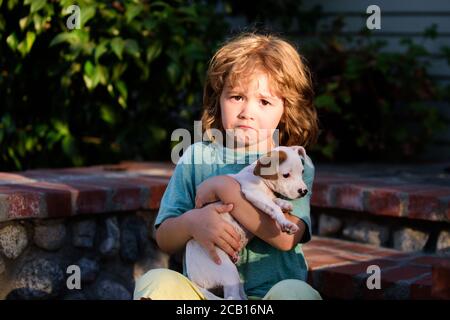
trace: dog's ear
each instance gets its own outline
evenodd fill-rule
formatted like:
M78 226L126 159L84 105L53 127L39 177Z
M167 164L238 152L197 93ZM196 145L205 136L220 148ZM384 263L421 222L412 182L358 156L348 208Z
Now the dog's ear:
M293 146L292 148L301 156L306 160L306 149L305 151L304 147L300 146Z
M283 151L271 151L266 155L262 157L258 160L253 172L254 175L259 176L265 179L272 180L276 180L278 177L277 171L278 172L279 165L287 159L287 154Z

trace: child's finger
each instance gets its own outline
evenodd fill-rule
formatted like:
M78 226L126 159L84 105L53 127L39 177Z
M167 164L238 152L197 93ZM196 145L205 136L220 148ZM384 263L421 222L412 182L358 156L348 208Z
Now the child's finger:
M226 230L226 232L222 234L222 238L230 245L235 252L236 252L240 250L240 243L239 238L235 238L233 234L228 230Z
M199 200L201 199L196 198L195 201L195 208L201 208L203 205L201 201Z
M241 236L236 230L230 223L227 223L227 224L224 229L225 229L225 231L233 237L233 239L240 244L241 238Z
M231 204L220 204L216 206L216 208L217 212L222 213L231 211L233 208L233 204L229 203Z
M215 263L219 265L221 264L221 260L218 255L216 249L215 245L214 244L210 244L212 245L208 246L208 251L210 256Z
M236 254L236 250L233 249L227 242L224 238L221 238L217 240L217 244L220 248L221 249L231 257L234 257Z

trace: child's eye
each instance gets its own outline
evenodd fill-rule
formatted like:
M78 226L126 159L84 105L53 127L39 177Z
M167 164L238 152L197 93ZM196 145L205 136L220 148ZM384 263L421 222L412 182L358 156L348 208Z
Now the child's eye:
M236 95L238 96L233 96L230 98L237 101L241 101L239 100L242 99L242 96Z
M291 175L288 173L284 174L283 175L284 178L287 178Z
M265 105L263 106L270 105L270 102L266 101L267 100L262 100L262 104Z

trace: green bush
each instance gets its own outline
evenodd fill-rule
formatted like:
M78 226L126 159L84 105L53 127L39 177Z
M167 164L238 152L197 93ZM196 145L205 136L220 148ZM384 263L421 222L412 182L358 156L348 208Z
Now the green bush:
M432 106L435 101L444 100L443 91L426 72L428 52L421 46L404 39L405 53L388 53L383 51L384 43L373 40L369 34L363 34L355 40L341 37L339 21L331 32L323 33L316 28L321 15L320 7L305 12L298 0L263 1L257 6L245 1L150 1L146 0L78 1L81 11L81 29L69 31L65 23L71 14L65 11L74 2L47 0L0 0L0 171L45 167L75 166L117 162L124 159L168 160L171 146L170 135L175 128L192 128L193 121L200 118L202 90L207 63L220 42L225 38L228 27L224 15L216 11L216 3L222 4L227 14L243 15L248 18L249 30L265 28L268 23L281 25L281 34L301 43L300 50L308 59L316 81L316 102L321 124L321 134L317 146L312 150L314 159L339 161L378 160L411 160L417 157L435 133L446 125ZM429 28L424 36L436 37L436 28ZM442 51L450 63L450 50L447 46ZM304 36L318 40L307 46ZM299 26L300 32L292 30L294 22Z
M74 1L26 0L0 0L0 170L25 169L35 167L54 167L114 162L125 159L166 159L171 150L170 134L175 128L192 126L192 120L199 118L203 84L207 63L218 43L223 39L227 25L223 17L215 11L214 5L203 2L165 1L76 1L81 10L81 29L70 31L65 24L71 13L65 11Z
M369 32L363 30L360 37L354 38L339 36L341 24L337 23L333 32L324 34L320 41L310 46L306 51L316 79L316 95L315 104L318 110L321 123L321 134L318 143L314 149L321 160L358 161L416 161L436 134L446 127L448 123L441 117L435 104L445 99L443 88L426 72L431 55L424 47L407 38L400 40L403 50L399 52L389 52L385 50L386 42L379 40L374 40ZM434 26L424 31L424 37L434 37L437 31Z

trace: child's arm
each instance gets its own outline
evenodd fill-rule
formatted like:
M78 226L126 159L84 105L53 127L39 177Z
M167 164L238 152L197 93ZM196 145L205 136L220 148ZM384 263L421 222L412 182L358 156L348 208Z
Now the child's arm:
M192 209L177 217L167 219L160 225L156 231L156 240L159 247L162 251L171 254L183 249L187 242L192 238L198 241L209 253L212 258L217 263L221 263L216 251L216 245L232 257L236 258L237 253L240 249L240 237L231 225L219 216L221 213L228 212L233 208L233 205L227 205L217 202L206 206L200 209Z
M302 238L306 229L306 225L302 220L295 216L288 214L286 216L289 220L297 225L300 229L293 235L281 232L275 221L266 214L252 205L243 195L240 190L240 185L234 178L224 175L210 178L197 187L196 207L199 207L205 203L204 199L215 200L219 199L226 203L234 203L234 209L230 212L236 220L237 220L249 231L279 250L287 251L292 249Z

